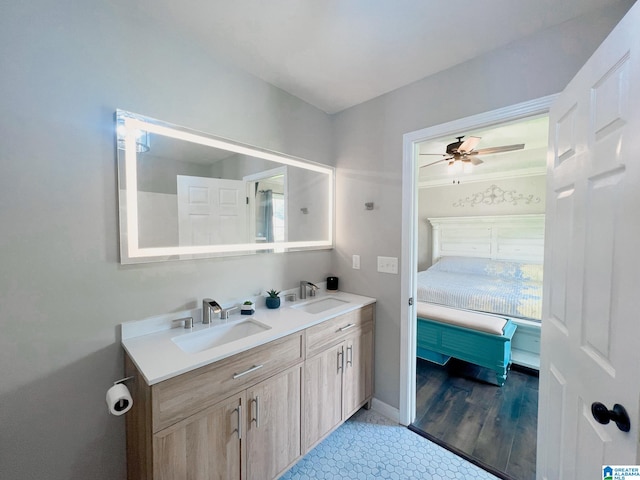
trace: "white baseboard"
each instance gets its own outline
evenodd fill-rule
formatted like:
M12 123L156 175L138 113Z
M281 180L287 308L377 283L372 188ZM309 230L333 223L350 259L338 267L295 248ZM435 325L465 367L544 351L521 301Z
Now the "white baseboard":
M372 410L388 418L394 422L399 423L399 409L398 409L387 404L376 398L373 398L371 405Z

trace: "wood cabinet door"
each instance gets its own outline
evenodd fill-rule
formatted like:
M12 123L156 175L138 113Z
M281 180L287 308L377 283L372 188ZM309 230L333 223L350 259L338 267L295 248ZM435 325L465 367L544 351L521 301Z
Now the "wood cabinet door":
M260 383L246 391L247 405L246 420L247 424L246 447L247 480L274 479L298 459L301 454L301 390L303 365L301 364Z
M305 410L303 415L305 420L304 441L305 451L312 447L337 425L342 421L342 375L344 363L344 342L312 357L306 360L305 369L305 385L304 392Z
M244 397L240 393L155 434L153 440L154 480L229 480L241 478L241 443Z
M367 399L371 397L373 388L372 374L373 348L373 330L371 324L367 324L360 333L349 338L345 342L345 349L343 395L343 418L348 418L358 409L364 404Z

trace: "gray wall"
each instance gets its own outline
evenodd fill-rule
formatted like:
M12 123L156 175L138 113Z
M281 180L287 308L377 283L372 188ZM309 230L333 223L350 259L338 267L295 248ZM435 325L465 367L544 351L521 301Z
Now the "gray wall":
M402 138L403 134L461 118L560 92L633 3L625 1L613 4L599 12L559 26L492 52L335 115L333 123L337 173L337 242L335 272L340 278L340 288L378 298L375 349L375 396L393 407L399 406L400 324L400 275L376 273L376 255L401 257L402 171ZM361 255L361 270L351 270L351 257L354 253ZM363 204L369 201L376 202L374 211L366 211Z
M124 418L107 415L105 390L123 374L123 356L117 329L121 322L194 307L206 295L223 302L271 288L294 288L302 278L319 282L329 274L332 251L281 254L128 266L118 264L117 190L113 115L116 107L331 165L331 121L326 114L253 77L213 61L181 38L173 37L142 14L136 19L127 18L126 12L136 12L135 2L36 1L3 3L0 16L0 166L0 266L0 479L5 480L112 480L125 478Z

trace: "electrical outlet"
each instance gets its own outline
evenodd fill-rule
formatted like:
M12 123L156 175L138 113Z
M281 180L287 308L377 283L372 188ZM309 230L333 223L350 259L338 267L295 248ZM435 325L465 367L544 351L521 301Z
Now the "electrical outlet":
M352 268L355 269L360 269L360 255L353 255L352 258Z
M383 273L398 274L398 257L389 257L377 256L377 271Z

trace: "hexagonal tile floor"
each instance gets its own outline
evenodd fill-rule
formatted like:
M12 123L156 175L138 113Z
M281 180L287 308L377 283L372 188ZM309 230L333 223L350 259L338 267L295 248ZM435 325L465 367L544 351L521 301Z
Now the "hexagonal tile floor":
M439 446L380 415L372 410L360 410L282 476L280 480L291 480L384 479L399 480L412 479L465 479L489 480L498 478Z

